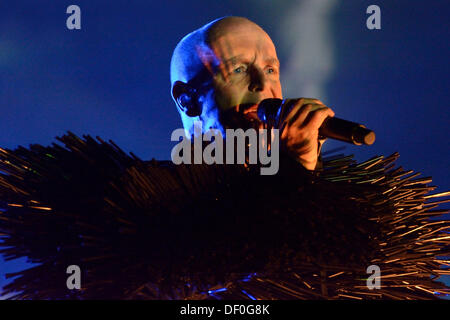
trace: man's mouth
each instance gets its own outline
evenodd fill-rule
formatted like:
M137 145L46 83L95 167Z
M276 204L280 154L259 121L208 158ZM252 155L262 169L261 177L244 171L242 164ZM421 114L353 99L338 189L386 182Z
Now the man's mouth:
M259 120L257 113L258 108L258 104L253 104L243 110L244 117L248 118L249 119L255 120Z
M252 104L243 111L244 114L252 113L252 112L256 113L258 108L258 104Z
M243 103L229 109L225 112L222 115L224 123L227 123L227 126L231 128L241 128L245 129L252 128L257 129L261 126L261 122L257 115L258 105L260 104L253 102L248 103Z

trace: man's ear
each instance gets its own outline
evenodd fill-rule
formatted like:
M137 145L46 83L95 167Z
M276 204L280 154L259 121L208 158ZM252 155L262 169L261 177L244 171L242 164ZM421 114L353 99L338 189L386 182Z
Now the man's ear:
M178 108L187 115L191 117L195 117L201 115L202 109L201 105L198 100L198 97L196 93L196 90L189 85L181 81L176 81L172 87L172 96Z

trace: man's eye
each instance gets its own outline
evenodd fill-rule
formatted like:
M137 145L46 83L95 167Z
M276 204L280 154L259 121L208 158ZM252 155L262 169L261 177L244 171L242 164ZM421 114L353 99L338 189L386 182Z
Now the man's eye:
M234 73L240 74L241 73L245 72L246 70L244 66L240 66L240 67L234 69L233 72Z
M275 73L275 69L273 68L268 68L267 70L267 74L268 73L270 74Z

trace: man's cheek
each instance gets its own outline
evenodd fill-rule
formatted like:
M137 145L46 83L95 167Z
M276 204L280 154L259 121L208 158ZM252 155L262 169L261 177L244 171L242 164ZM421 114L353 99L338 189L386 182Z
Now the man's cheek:
M227 110L233 108L237 106L242 102L241 95L232 90L230 90L226 88L225 88L218 94L217 95L217 100L216 98L217 106L222 110Z
M271 82L272 91L274 98L278 98L282 99L282 90L281 83L279 81L275 80Z

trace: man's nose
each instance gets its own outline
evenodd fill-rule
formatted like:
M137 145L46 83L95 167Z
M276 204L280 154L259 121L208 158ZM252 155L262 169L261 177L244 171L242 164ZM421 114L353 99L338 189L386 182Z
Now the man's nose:
M265 75L263 71L258 69L259 68L252 68L250 72L250 76L249 91L254 92L262 91L265 89L266 83L266 79Z

